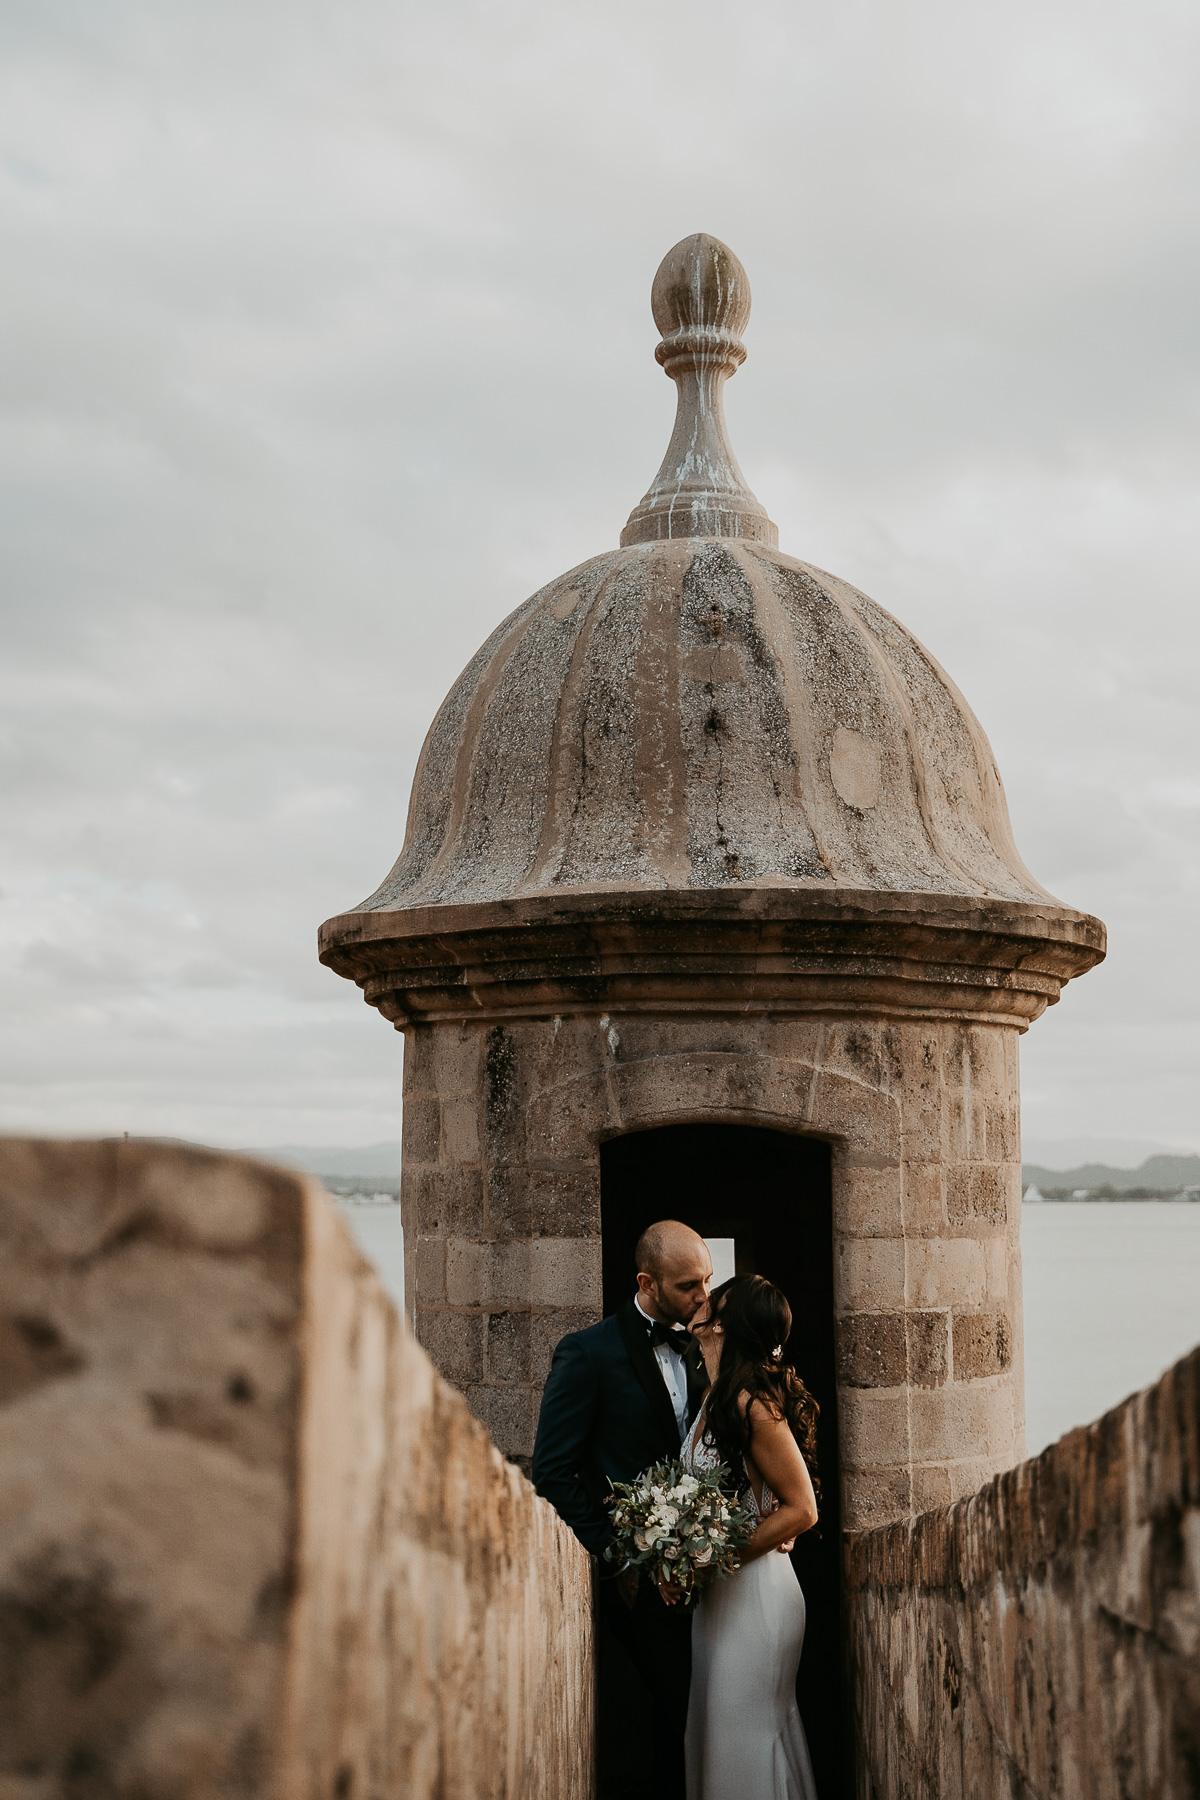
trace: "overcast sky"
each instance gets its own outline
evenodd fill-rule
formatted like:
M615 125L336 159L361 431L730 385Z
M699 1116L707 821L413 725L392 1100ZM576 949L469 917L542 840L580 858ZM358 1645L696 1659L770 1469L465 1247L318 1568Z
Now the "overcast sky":
M1041 882L1108 922L1111 955L1023 1040L1025 1124L1030 1138L1124 1138L1200 1147L1200 756L1196 298L1200 13L1191 0L977 3L965 0L526 4L47 0L0 12L0 181L5 780L1 1124L10 1129L171 1134L230 1144L367 1142L399 1136L401 1039L314 955L316 925L373 890L399 851L414 757L439 700L478 643L530 590L615 541L665 449L675 393L654 362L649 284L665 249L695 229L735 248L755 291L748 360L727 393L731 430L745 475L780 527L781 547L861 585L928 644L970 698L998 754L1022 853Z

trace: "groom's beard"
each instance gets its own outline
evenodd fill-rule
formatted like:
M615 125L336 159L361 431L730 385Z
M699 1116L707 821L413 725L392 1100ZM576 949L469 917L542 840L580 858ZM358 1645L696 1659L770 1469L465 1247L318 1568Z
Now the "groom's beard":
M681 1325L686 1329L703 1303L685 1304L682 1310L661 1294L657 1298L658 1309L667 1323Z

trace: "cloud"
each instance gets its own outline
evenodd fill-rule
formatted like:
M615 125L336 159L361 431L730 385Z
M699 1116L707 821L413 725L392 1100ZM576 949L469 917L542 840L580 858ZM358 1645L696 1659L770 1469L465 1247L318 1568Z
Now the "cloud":
M674 396L653 361L648 286L662 252L695 228L725 237L749 268L756 306L729 408L738 457L792 552L847 576L906 621L951 671L993 738L1024 856L1053 891L1109 921L1113 955L1025 1040L1026 1121L1047 1136L1099 1131L1200 1142L1200 953L1193 944L1198 856L1195 90L1200 19L1173 2L888 8L880 0L725 7L492 5L110 4L101 14L54 0L0 21L0 208L9 278L0 307L0 484L4 522L3 802L4 1124L61 1130L132 1129L245 1143L395 1138L401 1045L355 992L315 964L316 923L371 892L400 849L412 766L433 710L478 643L527 592L614 541L661 458Z

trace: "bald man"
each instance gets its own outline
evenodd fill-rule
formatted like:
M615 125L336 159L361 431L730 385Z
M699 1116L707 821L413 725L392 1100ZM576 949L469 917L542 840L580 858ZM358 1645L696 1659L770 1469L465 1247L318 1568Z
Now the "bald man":
M653 1737L652 1767L645 1768L646 1788L658 1800L684 1800L683 1742L690 1674L690 1616L682 1609L665 1607L652 1583L618 1571L603 1555L613 1536L604 1502L613 1482L629 1482L657 1460L678 1457L706 1386L701 1353L685 1328L708 1294L713 1268L704 1240L683 1223L665 1219L646 1228L634 1252L637 1290L620 1310L598 1324L563 1338L556 1348L543 1396L533 1460L534 1483L593 1555L599 1558L598 1629L621 1643L650 1694ZM602 1753L607 1735L628 1724L606 1717L602 1682L597 1734Z

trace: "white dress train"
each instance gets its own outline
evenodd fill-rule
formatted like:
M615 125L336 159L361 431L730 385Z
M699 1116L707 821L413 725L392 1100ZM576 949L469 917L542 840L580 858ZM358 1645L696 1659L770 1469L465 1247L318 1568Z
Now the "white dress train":
M795 1683L805 1630L805 1600L788 1556L771 1551L731 1577L710 1582L695 1605L692 1634L692 1669L685 1743L687 1800L817 1800L807 1744L795 1697ZM684 1445L683 1460L692 1469L716 1467L720 1454L702 1435L703 1412ZM778 1504L764 1484L761 1503L750 1497L761 1518Z

